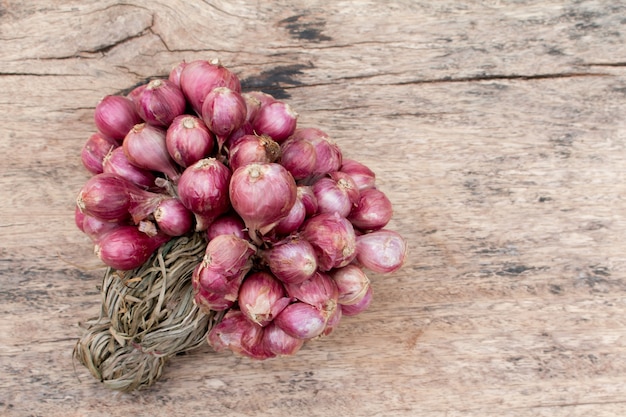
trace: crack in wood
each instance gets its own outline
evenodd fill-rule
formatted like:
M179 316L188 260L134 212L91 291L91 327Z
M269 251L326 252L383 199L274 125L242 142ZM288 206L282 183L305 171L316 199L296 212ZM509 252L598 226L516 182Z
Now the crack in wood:
M610 74L604 73L578 72L565 72L561 73L552 73L525 75L519 74L488 74L475 76L459 77L447 77L431 79L414 80L395 83L391 83L391 85L407 85L422 84L445 83L457 83L502 80L520 80L524 81L533 80L556 79L563 78L596 77L610 76Z
M136 39L143 37L146 33L150 32L152 21L151 24L143 29L139 32L133 35L128 36L112 43L107 45L102 46L91 50L82 50L77 53L83 53L100 54L104 55L113 49L121 45Z
M58 76L77 77L86 76L85 74L81 74L59 73L40 73L20 72L0 72L0 77L21 76L45 77L52 76Z
M590 62L592 63L588 63L582 64L582 66L593 67L624 67L626 66L626 62Z
M445 83L459 83L488 81L505 80L517 80L526 81L550 79L589 77L599 77L612 76L607 73L583 72L564 72L562 73L550 73L529 75L513 74L497 74L461 77L448 77L429 79L413 80L379 84L378 85L394 86ZM256 87L263 90L273 90L277 89L284 90L333 85L339 81L356 80L361 80L398 74L379 73L375 74L359 75L339 78L332 82L314 83L296 82L292 82L291 85L259 84Z

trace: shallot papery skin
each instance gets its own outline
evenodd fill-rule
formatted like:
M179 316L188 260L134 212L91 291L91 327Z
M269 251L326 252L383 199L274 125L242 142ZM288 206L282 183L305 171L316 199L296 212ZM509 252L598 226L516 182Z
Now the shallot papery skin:
M265 105L262 105L255 118L252 124L255 131L259 134L264 134L269 136L275 141L279 143L284 141L295 131L297 123L298 115L289 104L280 101L276 101Z
M354 304L346 305L339 305L341 309L343 316L354 316L368 309L371 304L372 300L372 288L373 287L369 286L365 294L358 303Z
M137 268L145 263L156 249L164 243L171 239L171 237L163 234L158 234L155 236L150 236L138 230L137 226L120 226L105 234L97 242L94 249L98 257L107 265L118 270L129 270Z
M165 233L171 236L181 236L189 232L193 226L193 214L181 203L179 199L171 197L173 198L167 198L161 201L153 213L154 218L160 230Z
M128 211L131 215L133 221L136 225L141 221L148 219L154 212L160 203L165 199L169 197L167 194L148 191L135 187L129 191L130 197L130 202Z
M343 158L340 171L349 175L354 181L359 189L360 190L371 188L375 188L376 184L376 177L373 171L365 165L353 159Z
M166 132L166 146L169 154L180 166L187 167L209 156L213 151L215 140L213 135L201 119L192 115L180 115L173 120Z
M261 105L262 106L266 106L277 101L272 95L261 91L249 91L245 93L244 94L253 98L259 101Z
M302 282L295 284L285 284L285 288L288 296L311 305L323 311L331 311L337 303L338 295L338 289L334 281L326 273L318 272L314 273L312 277Z
M185 98L180 88L170 81L157 79L150 82L142 92L136 107L139 115L147 123L165 128L170 125L174 118L184 113L186 109L186 103Z
M275 356L270 352L265 351L262 344L264 330L265 329L249 321L241 311L237 310L231 309L225 315L221 321L210 330L207 337L209 345L217 352L221 352L226 350L230 350L237 354L247 356L256 359L265 359Z
M201 115L205 98L214 88L221 87L226 87L237 92L241 92L241 86L238 77L219 63L219 61L216 59L211 61L199 60L188 62L182 70L180 74L180 87L196 114Z
M361 191L357 205L352 208L351 212L347 217L355 227L361 230L366 231L378 230L386 226L391 219L393 214L392 204L385 194L381 191L375 188L369 188Z
M284 308L280 314L274 319L274 323L286 333L293 337L300 339L310 339L319 336L324 330L328 318L326 314L317 308L307 303L297 301Z
M138 186L144 189L155 187L155 175L150 171L136 166L130 163L122 147L119 147L114 149L106 155L103 161L103 172L114 174L125 179Z
M147 170L158 171L167 175L170 180L176 182L180 175L178 168L175 162L168 153L166 143L166 131L158 127L142 123L134 126L128 133L124 139L123 144L123 148L127 158L133 165Z
M403 265L407 251L407 247L406 240L398 233L394 231L386 229L382 229L361 235L356 238L356 260L364 267L374 272L385 274L392 273L398 270Z
M278 356L283 356L294 355L301 349L305 342L303 339L299 339L289 335L285 332L273 322L272 322L264 328L263 337L262 342L266 350Z
M333 330L338 327L340 321L343 316L342 305L336 304L333 309L330 313L325 327L321 335L322 336L327 336L332 333Z
M84 184L77 197L77 205L82 212L106 221L123 221L130 217L128 211L130 204L130 190L132 186L128 181L113 174L106 173L102 173L93 176Z
M233 208L243 220L249 230L250 237L254 240L259 240L259 233L263 235L272 229L283 217L287 216L297 197L297 187L294 179L284 167L276 163L252 163L239 168L233 173L229 187L230 200Z
M370 286L370 280L362 269L355 265L350 264L341 268L333 269L330 274L338 289L338 303L344 305L350 305L359 303L367 292Z
M202 263L204 266L220 272L227 276L239 275L243 271L247 272L252 266L252 261L251 257L256 253L256 247L245 240L233 235L218 235L208 243Z
M285 290L281 282L269 273L263 271L259 271L250 274L244 279L239 289L238 302L240 309L248 319L262 327L267 325L290 303L290 299L286 295Z
M208 314L212 311L216 312L227 310L234 306L234 300L226 298L225 294L220 294L209 291L201 287L196 289L194 285L194 302L200 310L207 314Z
M106 137L99 132L96 132L89 137L82 148L81 155L81 161L86 169L92 174L98 174L103 172L103 162L106 155L118 146L117 142L115 140Z
M210 219L214 219L228 210L230 206L228 194L228 189L231 178L231 171L221 162L214 158L205 158L186 168L180 177L178 183L178 192L180 200L188 209L197 214L202 215L209 220L196 227L197 231L206 230L210 224Z
M322 271L328 271L333 268L338 268L348 264L356 257L356 237L354 229L351 223L345 218L336 213L321 213L305 221L302 229L301 236L312 244L317 254L318 268Z
M317 268L316 254L312 245L306 240L299 238L291 238L277 243L265 251L263 255L266 263L274 275L284 283L298 284L312 277Z
M353 206L357 204L359 200L360 196L360 191L357 185L353 179L347 174L343 172L339 171L335 171L328 174L331 179L336 182L337 186L347 195L350 202Z
M94 117L95 124L98 130L105 136L120 142L124 139L126 135L134 125L143 122L136 110L135 105L129 98L117 95L107 95L96 106Z
M199 293L197 299L202 299L203 305L214 304L218 301L222 306L224 301L233 302L237 300L239 289L247 271L243 271L237 275L225 275L223 271L216 270L199 263L194 270L192 276L192 284L195 291Z
M230 234L234 235L242 239L247 239L247 234L245 231L245 225L242 219L238 215L229 212L219 216L209 225L206 231L207 235L207 240L210 241L219 235Z

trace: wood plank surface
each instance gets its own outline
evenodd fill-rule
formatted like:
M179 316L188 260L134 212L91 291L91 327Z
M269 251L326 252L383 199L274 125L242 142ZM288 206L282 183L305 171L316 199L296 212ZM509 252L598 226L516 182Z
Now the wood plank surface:
M0 414L8 416L124 416L128 415L321 416L624 416L626 399L626 1L420 1L218 1L74 1L0 0L0 296ZM99 98L166 74L178 61L217 58L239 75L246 89L263 89L290 103L300 115L299 125L320 127L334 137L346 155L370 166L395 207L391 227L409 239L409 253L405 267L391 276L372 274L374 300L368 312L344 320L332 336L306 345L296 356L257 362L205 348L172 359L156 386L129 395L107 390L71 357L79 333L78 322L97 314L100 304L98 288L103 271L87 238L73 226L74 196L88 177L79 160L81 145L94 130L93 111Z

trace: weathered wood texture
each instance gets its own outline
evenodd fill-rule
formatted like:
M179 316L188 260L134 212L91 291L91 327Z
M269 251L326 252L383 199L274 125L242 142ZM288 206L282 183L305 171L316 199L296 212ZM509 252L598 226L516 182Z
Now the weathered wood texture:
M624 416L626 392L626 3L622 1L288 1L40 1L6 0L0 2L0 223L0 376L0 414L10 416L124 416L128 415L355 416ZM401 231L411 244L406 267L392 276L372 275L375 299L367 313L345 320L331 337L308 345L294 357L256 362L203 349L171 361L158 385L133 395L107 391L80 366L74 369L70 354L79 333L77 323L99 311L98 286L102 272L86 239L73 224L73 199L87 177L78 160L81 146L93 129L93 109L99 98L167 73L177 61L218 57L241 76L246 88L263 89L288 101L301 114L300 125L321 127L335 137L346 154L373 167L396 209L391 228Z

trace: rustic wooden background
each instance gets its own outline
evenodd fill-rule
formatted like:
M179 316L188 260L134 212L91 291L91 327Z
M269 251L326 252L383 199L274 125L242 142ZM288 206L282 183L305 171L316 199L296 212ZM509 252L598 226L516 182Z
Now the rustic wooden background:
M590 1L562 0L477 1L427 0L353 1L137 0L125 1L1 0L0 5L0 344L0 414L8 416L126 416L130 415L317 416L623 416L626 407L626 2L618 0ZM129 395L107 390L70 357L79 333L78 322L96 314L100 301L97 288L103 271L91 251L91 244L73 225L74 197L87 177L78 157L83 143L93 131L93 109L101 97L166 74L177 61L216 57L238 74L247 89L262 89L288 101L300 114L300 126L317 126L334 136L346 154L373 167L396 209L390 228L401 231L411 244L406 266L391 277L372 274L375 298L367 313L345 320L332 337L309 344L294 357L256 362L202 348L170 362L161 381L151 389Z

